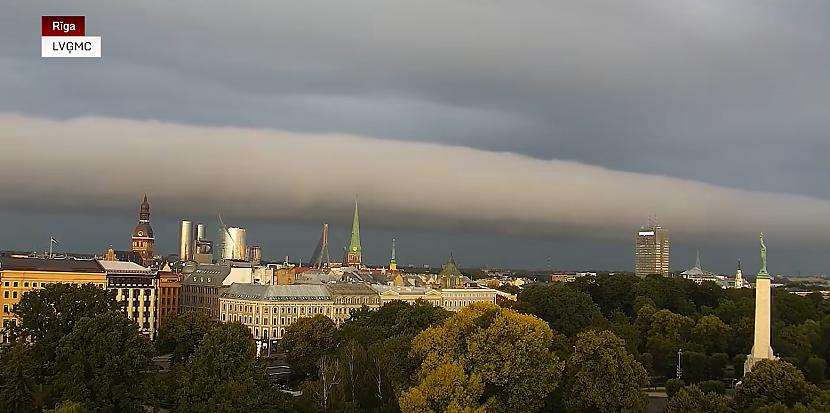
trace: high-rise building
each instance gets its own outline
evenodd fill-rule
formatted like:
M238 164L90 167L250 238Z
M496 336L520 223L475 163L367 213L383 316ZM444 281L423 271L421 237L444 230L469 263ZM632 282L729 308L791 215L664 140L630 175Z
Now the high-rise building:
M669 230L658 225L652 225L650 226L641 228L636 235L635 244L635 274L640 277L645 277L649 275L655 275L669 276Z
M358 204L356 198L350 243L347 252L346 261L346 265L360 267L362 262L362 260L359 227Z
M153 265L154 243L154 239L152 227L150 225L150 206L148 202L146 194L140 207L139 222L135 228L132 237L132 251L140 254L143 262L141 264L147 267Z
M193 225L192 221L187 220L183 220L181 223L180 246L180 253L179 258L183 261L191 260L193 258L194 250Z

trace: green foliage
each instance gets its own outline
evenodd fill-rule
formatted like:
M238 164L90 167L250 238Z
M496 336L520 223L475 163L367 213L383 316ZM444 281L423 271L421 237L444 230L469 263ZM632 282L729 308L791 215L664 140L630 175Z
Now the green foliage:
M725 378L725 370L730 361L728 354L724 353L716 353L709 357L709 376L710 378L719 380Z
M671 398L675 396L681 389L685 388L685 382L681 379L673 378L667 380L665 386L668 397Z
M418 385L402 393L399 403L402 413L453 412L485 412L485 408L479 404L484 390L484 385L479 375L475 374L467 375L463 367L454 363L446 363L438 366L433 370L427 371Z
M807 379L809 381L816 384L820 384L824 382L825 376L825 372L827 367L827 363L824 359L816 357L811 357L804 363L804 372Z
M722 352L727 349L728 339L731 331L730 327L714 315L707 315L700 318L697 322L692 331L692 336L697 343L703 346L706 352L710 354L718 352Z
M564 391L563 397L566 411L574 413L587 411L601 413L622 412L640 412L645 410L647 398L641 389L648 384L648 376L644 368L625 350L624 341L607 331L586 331L578 335L574 352L568 360L565 372Z
M301 318L287 328L283 337L282 345L285 351L288 364L292 367L293 371L299 374L312 375L317 373L316 365L322 355L330 353L336 348L338 343L336 326L332 320L324 315L319 314L309 318Z
M54 392L59 400L70 400L82 402L92 410L100 412L126 412L139 411L142 401L141 392L137 390L150 370L153 351L149 340L138 332L136 325L119 312L111 311L91 318L84 318L78 321L71 333L61 340L57 349L57 371L52 382Z
M664 410L664 413L728 413L732 412L727 398L719 394L712 392L706 392L695 386L692 386L682 389L673 397L669 400Z
M255 344L249 329L240 323L220 324L204 337L182 372L176 396L177 407L176 411L180 413L237 412L249 412L254 413L280 411L285 408L285 401L280 392L272 388L266 377L264 367L255 361Z
M682 354L682 377L689 383L697 383L709 378L709 359L705 354L691 351L684 351Z
M36 385L33 379L33 369L31 351L28 344L23 341L18 341L13 346L5 348L0 355L0 362L3 368L0 372L0 411L19 413L24 413L36 411L35 406Z
M592 323L594 317L600 314L599 309L588 294L582 292L571 286L562 284L555 284L551 285L534 285L527 288L520 294L515 309L522 312L535 315L546 321L555 332L571 337Z
M448 365L454 364L462 367L467 380L480 380L485 389L478 402L489 412L534 412L541 408L543 401L557 386L561 371L561 364L555 354L550 350L553 334L547 323L535 317L519 314L514 311L489 304L472 304L448 319L441 326L428 328L413 340L413 352L422 361L418 384L411 389L420 389L434 371L449 369ZM407 393L413 397L419 392L414 391Z
M87 413L88 411L85 406L81 403L72 401L65 401L58 404L55 409L51 410L46 410L45 413Z
M427 302L420 300L411 305L402 301L392 301L373 311L366 308L353 312L351 317L341 327L341 334L346 340L355 339L365 345L379 342L394 336L408 336L413 337L427 328L439 324L452 314L446 309L434 306Z
M34 373L38 381L56 372L55 354L59 341L72 332L75 325L83 318L89 318L112 311L119 311L121 307L109 292L89 284L80 286L60 283L56 284L48 284L42 289L26 292L13 310L19 320L17 327L13 333L17 337L31 342L33 358L36 368Z
M779 402L789 407L793 407L796 403L811 400L813 391L797 368L787 362L768 360L762 360L755 364L750 373L744 376L742 385L737 389L734 401L739 412L751 412L765 405L771 405Z
M191 311L180 314L175 313L166 315L161 321L155 345L159 354L171 354L171 363L176 364L181 364L186 362L193 353L204 336L213 328L218 324L206 314L198 312Z
M721 395L725 395L725 385L722 381L718 380L709 380L700 382L696 385L699 389L705 393L713 393Z

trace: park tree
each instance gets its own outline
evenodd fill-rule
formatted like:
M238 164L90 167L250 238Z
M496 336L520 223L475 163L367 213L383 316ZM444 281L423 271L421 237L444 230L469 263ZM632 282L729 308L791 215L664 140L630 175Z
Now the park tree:
M53 391L58 400L70 400L80 402L97 412L136 412L141 410L142 398L141 392L137 391L149 373L152 366L153 349L148 339L140 334L136 324L115 310L89 318L83 318L76 323L71 333L60 340L56 353L57 357L57 370L52 382Z
M418 385L402 393L399 403L402 413L433 413L448 412L483 413L487 410L479 404L484 390L484 384L477 374L468 375L463 366L453 363L443 363L433 370L426 372Z
M488 412L534 412L540 409L545 398L558 386L562 366L557 357L550 349L554 334L545 322L533 316L523 314L491 304L478 303L468 306L445 321L442 325L425 330L413 340L413 353L422 361L419 373L419 382L413 389L421 388L433 372L453 370L446 365L456 364L464 370L464 376L455 375L461 380L480 380L485 389L475 404L484 406ZM437 391L451 391L451 388Z
M109 292L91 284L79 285L57 283L47 284L44 288L27 292L14 307L13 311L20 321L13 331L13 336L32 343L33 362L35 366L34 375L37 381L43 382L56 371L56 350L61 339L70 334L77 323L84 318L89 318L112 311L119 311L121 307Z
M207 333L183 369L176 395L176 411L180 413L201 413L214 412L221 413L242 412L255 413L277 412L285 410L285 402L280 392L272 387L266 378L264 366L256 362L255 344L249 329L240 323L230 323L217 326Z
M49 410L45 410L45 413L87 413L88 411L85 406L81 403L72 401L65 401L58 404L55 409Z
M669 399L663 413L732 413L728 398L719 394L712 392L706 393L696 386L692 386L681 389L674 397Z
M36 399L38 386L33 379L33 369L31 352L29 344L23 341L19 341L4 349L0 355L0 364L2 368L0 372L0 411L14 413L25 413L37 411L38 403Z
M288 364L292 367L293 371L299 374L312 375L317 373L317 364L322 355L332 353L337 346L338 342L337 328L332 320L324 315L319 314L309 318L301 318L287 328L283 336L282 345L285 351Z
M788 407L793 407L796 403L809 401L813 398L814 389L806 382L802 373L794 366L784 361L762 360L755 364L751 371L744 377L743 382L737 390L734 399L738 412L753 412L760 407L780 402Z
M646 394L640 389L648 385L648 376L646 371L626 349L624 341L608 331L589 331L578 334L574 352L567 361L564 377L564 392L563 397L566 411L575 413L588 411L600 413L623 412L643 412L647 402Z
M161 321L156 342L156 346L158 354L171 354L171 364L184 364L193 353L205 335L218 324L205 313L189 311L181 314L172 313L165 316Z
M527 288L518 296L518 302L514 308L518 311L534 315L546 321L555 332L570 337L590 325L596 316L600 314L599 309L589 295L570 286L561 284L546 285L535 285Z
M818 357L811 357L804 363L804 370L806 378L811 382L815 384L820 384L824 382L825 377L825 373L827 366L826 360Z
M695 342L703 346L707 354L717 353L726 351L730 332L730 327L715 315L707 315L699 318L692 331L692 336Z

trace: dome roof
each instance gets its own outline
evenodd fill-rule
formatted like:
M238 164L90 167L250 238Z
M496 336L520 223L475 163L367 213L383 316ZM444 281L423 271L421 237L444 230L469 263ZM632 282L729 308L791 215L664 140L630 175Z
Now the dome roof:
M133 237L144 238L154 238L152 228L148 222L139 222L135 229L133 233Z

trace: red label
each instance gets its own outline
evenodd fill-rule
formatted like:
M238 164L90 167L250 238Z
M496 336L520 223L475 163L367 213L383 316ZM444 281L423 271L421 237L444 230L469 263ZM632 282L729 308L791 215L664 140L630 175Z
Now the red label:
M42 36L85 36L85 16L42 16Z

